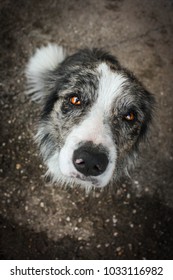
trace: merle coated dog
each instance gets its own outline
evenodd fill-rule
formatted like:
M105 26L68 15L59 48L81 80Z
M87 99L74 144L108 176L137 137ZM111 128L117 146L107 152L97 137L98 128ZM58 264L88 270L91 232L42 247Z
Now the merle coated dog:
M31 96L32 100L42 103L43 107L36 136L36 140L40 148L44 161L48 168L47 174L51 175L52 180L62 184L81 185L88 189L92 187L103 187L115 181L134 164L138 149L139 143L145 138L147 131L152 119L152 113L154 105L154 98L135 77L132 73L120 65L116 58L110 54L100 49L88 49L80 50L76 53L67 57L63 48L54 44L49 44L48 46L37 49L36 53L31 57L26 69L27 83L27 94Z

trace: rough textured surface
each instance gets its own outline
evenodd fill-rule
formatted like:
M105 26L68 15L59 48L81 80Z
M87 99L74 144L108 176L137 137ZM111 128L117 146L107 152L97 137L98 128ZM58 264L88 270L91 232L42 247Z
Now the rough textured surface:
M130 0L86 0L63 0L23 1L2 0L0 4L0 78L0 115L1 121L0 176L0 255L2 259L173 259L173 133L172 129L173 109L172 81L173 65L173 55L172 51L173 41L173 2L169 0L154 0L150 1ZM38 151L33 142L34 126L39 115L40 110L39 106L29 101L23 94L25 82L24 75L24 68L29 57L35 48L50 41L64 46L71 53L82 47L103 47L116 55L123 65L132 70L156 97L157 101L157 113L154 118L154 124L149 139L149 145L145 143L141 147L141 158L137 167L130 178L124 178L111 190L106 188L102 192L94 191L87 195L81 189L63 189L51 185L43 180L44 167L38 155Z

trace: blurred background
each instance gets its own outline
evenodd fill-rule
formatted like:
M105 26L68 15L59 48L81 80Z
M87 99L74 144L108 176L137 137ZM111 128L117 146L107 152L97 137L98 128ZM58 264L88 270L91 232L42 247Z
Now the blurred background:
M0 145L0 259L173 259L173 254L173 93L173 1L169 0L70 0L0 0ZM24 94L25 84L24 69L29 58L37 47L47 44L49 42L54 42L65 47L70 54L83 47L101 47L114 54L123 65L131 70L155 96L157 101L157 107L148 143L141 145L140 159L136 168L129 178L124 178L115 185L114 189L95 190L88 194L77 188L64 189L45 181L43 176L45 169L33 140L36 124L40 111L40 107L29 100Z

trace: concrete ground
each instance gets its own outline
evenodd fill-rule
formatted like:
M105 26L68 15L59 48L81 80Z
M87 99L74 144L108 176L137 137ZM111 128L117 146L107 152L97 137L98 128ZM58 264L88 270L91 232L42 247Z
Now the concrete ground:
M0 118L1 122L0 129L1 141L0 156L0 253L1 259L173 259L173 253L173 96L173 1L169 0L70 0L32 0L28 1L20 0L0 0ZM38 154L37 148L33 142L34 128L40 111L40 107L28 100L24 93L25 82L24 71L27 60L36 48L49 42L55 42L66 47L69 53L73 53L78 49L86 46L93 47L103 47L117 56L123 65L133 71L136 75L155 96L157 101L157 111L154 116L154 122L149 138L149 145L141 144L141 156L135 171L131 174L131 178L124 178L116 184L114 191L106 188L102 192L94 191L87 195L80 189L65 189L51 185L43 179L45 168Z

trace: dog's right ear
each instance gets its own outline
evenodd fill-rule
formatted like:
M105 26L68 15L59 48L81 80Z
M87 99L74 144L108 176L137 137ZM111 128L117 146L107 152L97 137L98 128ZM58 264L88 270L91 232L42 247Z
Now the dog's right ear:
M26 67L25 73L26 75L27 81L27 85L26 94L30 96L32 100L41 103L49 93L51 88L53 85L52 77L53 77L52 73L65 58L66 56L64 49L62 47L55 44L48 44L48 45L36 50L35 54L31 57Z

